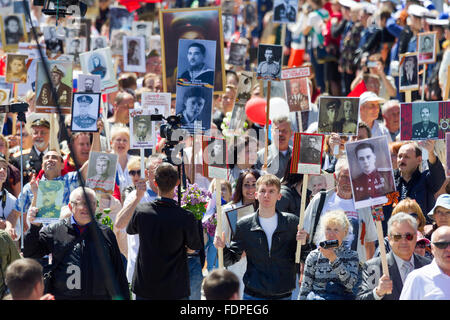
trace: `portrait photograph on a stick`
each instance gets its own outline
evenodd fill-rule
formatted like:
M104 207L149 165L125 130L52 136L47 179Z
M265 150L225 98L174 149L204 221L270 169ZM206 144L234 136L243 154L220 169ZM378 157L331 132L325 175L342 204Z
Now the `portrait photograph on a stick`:
M236 208L231 209L224 212L227 218L227 221L229 225L231 232L231 236L235 235L236 229L236 225L238 220L246 216L254 213L255 211L253 204L249 204L245 205L242 205Z
M202 144L203 166L203 176L210 178L223 179L227 179L228 172L227 155L227 144L225 139L210 137L203 136Z
M98 50L87 52L80 54L80 60L81 68L84 74L99 75L101 79L101 87L102 93L108 93L116 91L118 83L116 77L114 73L114 69L112 56L110 47L106 47Z
M38 210L35 221L43 223L52 223L58 221L60 216L62 205L63 207L64 185L64 181L45 180L41 180L38 185L38 189L36 202L36 206Z
M93 51L99 49L104 48L108 46L108 41L106 37L107 36L94 36L96 37L91 37L90 41L90 45L91 51Z
M216 41L216 51L214 89L214 94L222 94L225 90L226 82L224 56L224 44L222 28L222 15L220 7L204 7L193 9L168 9L160 11L161 43L161 51L163 83L164 92L169 92L174 96L176 91L178 60L178 47L180 39L198 39Z
M214 89L216 53L216 41L193 39L195 40L187 39L180 39L178 49L178 54L177 85L183 86L196 85L203 85Z
M25 19L24 14L13 14L9 15L4 15L0 16L1 35L2 47L3 51L9 52L17 50L19 42L28 42L28 38L26 30Z
M45 44L46 46L46 50L47 56L50 56L64 53L64 37L59 36L56 31L56 26L52 25L46 25L41 27L42 32L43 30Z
M294 135L294 142L291 162L290 173L313 174L321 174L322 153L325 136L321 134L315 134L303 133L296 132Z
M408 53L404 54L399 54L399 92L418 90L419 86L418 63L418 58L417 53Z
M436 62L437 48L437 31L429 32L419 33L417 37L418 64L431 64Z
M155 146L156 140L154 122L151 121L151 116L152 112L148 109L130 109L130 148L134 149L145 148L151 148Z
M412 140L445 139L445 133L450 130L448 120L450 117L450 102L440 101L432 101L428 102L424 102L402 103L400 106L400 136L401 140Z
M226 14L222 15L223 29L224 41L228 42L231 41L235 28L235 20L233 15L224 15Z
M87 45L86 38L77 37L75 38L70 38L66 39L66 48L65 53L73 57L73 60L75 65L79 65L80 63L80 54L87 51Z
M181 114L182 118L181 120L182 128L188 130L191 134L198 131L205 132L211 128L212 112L212 103L213 89L201 86L187 87L181 86L177 86L176 99L176 114Z
M18 54L13 54L9 53L6 57L6 81L10 83L27 83L27 65L28 55Z
M63 114L70 114L72 103L73 77L72 62L65 62L56 60L52 61L50 60L46 62L50 72L51 82L56 91L59 105ZM56 101L52 94L51 85L44 69L43 62L39 61L37 64L36 89L36 112L41 113L56 113Z
M132 35L136 37L143 37L144 39L145 48L145 52L148 52L150 49L150 42L152 33L153 23L149 21L133 21L132 26Z
M279 81L281 77L282 55L282 46L278 45L270 45L260 44L258 47L258 56L257 69L256 73L257 75L257 79Z
M388 201L386 195L396 191L395 186L391 158L388 143L387 136L381 136L353 142L346 142L345 147L346 153L349 165L349 170L354 203L356 209L384 204Z
M73 103L72 107L71 128L71 132L98 132L97 121L100 114L100 105L101 93L91 93L77 92L73 94Z
M116 168L118 156L116 154L97 152L92 151L89 156L88 165L88 170L86 182L86 187L90 188L99 193L112 194L114 189L116 173Z
M298 9L298 1L296 0L274 0L274 5L273 3L274 8L273 21L276 23L295 23Z
M163 115L164 117L168 117L170 113L171 103L171 93L155 92L142 92L141 100L141 104L143 109L149 109L152 114L159 115Z
M257 26L258 22L257 3L253 1L245 1L244 4L244 24L251 30L255 28Z
M77 90L78 92L91 93L100 93L101 91L101 80L99 75L93 75L79 74L77 82Z
M123 55L124 59L124 71L131 72L140 72L145 73L146 69L145 52L145 45L143 37L131 37L125 36L124 39Z
M230 44L230 50L229 54L228 63L229 64L237 66L243 66L245 63L246 58L247 54L247 46L248 45L240 43L232 42Z
M311 110L309 104L311 99L308 84L308 78L298 78L296 79L285 80L286 95L289 108L290 112L305 111Z
M251 93L253 88L254 82L254 77L253 72L249 71L242 71L239 77L239 79L236 97L235 103L238 103L245 106L245 104L251 97Z
M341 135L357 135L358 122L359 116L359 98L351 97L328 97L320 97L319 100L318 132L324 134L337 133Z

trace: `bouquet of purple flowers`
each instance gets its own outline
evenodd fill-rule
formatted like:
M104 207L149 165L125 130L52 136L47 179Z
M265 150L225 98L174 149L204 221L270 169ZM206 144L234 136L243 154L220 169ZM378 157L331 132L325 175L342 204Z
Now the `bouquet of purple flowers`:
M188 184L186 190L181 193L181 207L188 211L192 212L197 220L202 220L203 217L206 211L207 205L212 195L209 191L200 187L195 183L193 184ZM178 187L176 187L174 191L175 193L174 200L178 202Z

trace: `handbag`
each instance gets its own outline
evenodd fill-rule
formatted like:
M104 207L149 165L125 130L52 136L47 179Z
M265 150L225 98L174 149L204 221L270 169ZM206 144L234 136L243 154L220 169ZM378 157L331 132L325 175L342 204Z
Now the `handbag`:
M314 237L316 229L325 201L326 195L326 191L321 189L320 194L320 198L318 207L316 212L315 219L313 227L310 238L311 242L307 243L301 247L301 251L300 260L303 264L305 261L310 252L316 249L317 248L315 244L311 241L315 238Z

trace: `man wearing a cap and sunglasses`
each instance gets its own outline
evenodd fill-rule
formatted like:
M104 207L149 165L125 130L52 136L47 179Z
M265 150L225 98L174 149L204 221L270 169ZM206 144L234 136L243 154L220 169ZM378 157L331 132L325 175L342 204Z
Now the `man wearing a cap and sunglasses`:
M450 300L450 226L441 226L433 234L431 238L431 248L434 258L431 263L418 270L415 270L409 274L406 280L401 293L400 300Z

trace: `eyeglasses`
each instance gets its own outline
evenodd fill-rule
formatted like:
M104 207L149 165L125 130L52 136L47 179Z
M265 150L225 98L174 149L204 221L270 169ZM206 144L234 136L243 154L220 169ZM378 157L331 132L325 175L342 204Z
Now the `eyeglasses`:
M133 175L139 175L140 177L141 173L141 170L130 170L129 173L129 175L135 176Z
M422 242L424 241L416 243L416 248L420 248L423 249L427 247L428 245L427 246L426 242Z
M81 207L87 207L87 203L83 201L71 201L71 202L74 206ZM90 204L92 208L96 208L97 203L95 202L94 202Z
M446 249L450 244L450 241L446 241L442 242L433 242L433 245L437 248L442 250Z
M403 238L409 241L412 241L414 239L414 235L410 233L406 233L405 235L398 234L392 235L392 237L396 242L401 240Z

